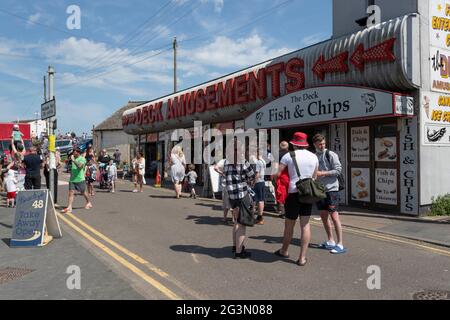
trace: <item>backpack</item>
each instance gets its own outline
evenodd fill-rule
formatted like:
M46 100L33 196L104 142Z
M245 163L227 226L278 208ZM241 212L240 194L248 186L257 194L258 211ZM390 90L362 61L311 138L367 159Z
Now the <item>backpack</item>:
M345 180L344 175L342 171L341 169L341 171L337 178L339 186L339 191L341 191L345 189ZM325 155L327 159L328 163L332 164L331 163L331 158L330 151L327 149L325 153Z

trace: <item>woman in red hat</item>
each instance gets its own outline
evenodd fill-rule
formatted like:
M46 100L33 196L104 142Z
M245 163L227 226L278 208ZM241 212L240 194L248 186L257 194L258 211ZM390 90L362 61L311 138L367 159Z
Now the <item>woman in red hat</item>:
M289 174L289 186L288 195L285 202L285 225L283 243L283 247L274 253L283 258L289 258L288 249L293 236L293 232L296 220L300 217L301 237L301 245L300 256L296 263L300 266L304 266L307 262L306 253L311 237L310 226L309 222L312 210L312 204L307 204L299 202L298 191L296 184L300 179L312 178L316 180L319 163L316 155L308 150L309 145L307 141L307 134L300 132L296 132L290 142L294 146L294 151L286 154L280 161L279 176L287 167ZM297 172L298 170L300 174L300 178Z

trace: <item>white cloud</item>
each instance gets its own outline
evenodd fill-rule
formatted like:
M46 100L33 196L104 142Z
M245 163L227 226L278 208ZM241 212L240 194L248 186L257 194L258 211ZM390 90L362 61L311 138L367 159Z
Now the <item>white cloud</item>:
M157 25L157 26L153 28L153 33L157 33L158 35L157 37L161 38L168 37L171 33L170 29L166 26L162 25Z
M221 13L222 10L224 6L224 0L201 0L202 3L207 3L212 2L214 6L214 11L217 13Z
M28 24L30 25L34 24L40 20L42 16L42 14L38 12L39 13L34 14L29 16L28 20Z
M69 99L60 99L58 102L58 123L62 132L73 131L77 133L86 132L90 132L93 125L97 125L117 110L111 110L111 106L83 101L83 103L75 102ZM118 109L122 102L118 102L118 105L113 107Z
M323 33L315 33L317 34L310 35L306 37L301 40L301 44L304 46L309 46L320 42L329 38L329 36Z
M238 68L250 66L292 51L291 49L287 48L272 49L266 46L259 35L252 35L251 37L234 40L224 36L216 37L214 41L206 46L195 49L184 51L182 57L194 63L222 68Z
M224 6L224 0L214 0L214 10L215 12L220 13L222 10Z

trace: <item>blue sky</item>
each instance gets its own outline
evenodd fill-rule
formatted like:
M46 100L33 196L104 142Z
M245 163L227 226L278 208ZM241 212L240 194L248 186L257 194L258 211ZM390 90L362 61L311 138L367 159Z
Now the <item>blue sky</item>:
M171 43L176 35L179 42L178 51L178 90L183 89L329 38L332 32L332 0L292 0L137 0L121 1L103 0L87 1L75 0L30 1L2 0L0 6L0 122L21 119L33 119L43 100L43 78L50 64L56 68L55 90L59 128L62 132L73 131L79 133L90 130L128 101L145 101L157 98L173 91L173 65ZM81 10L81 30L69 30L66 23L70 15L65 12L70 5L77 5Z

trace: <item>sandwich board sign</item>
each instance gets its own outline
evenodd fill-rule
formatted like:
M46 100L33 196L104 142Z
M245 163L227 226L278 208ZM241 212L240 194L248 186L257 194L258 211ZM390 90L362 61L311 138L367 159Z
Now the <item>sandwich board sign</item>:
M18 192L17 197L17 203L10 247L30 247L43 246L47 244L54 238L62 238L61 230L54 206L52 197L48 190L28 190Z

